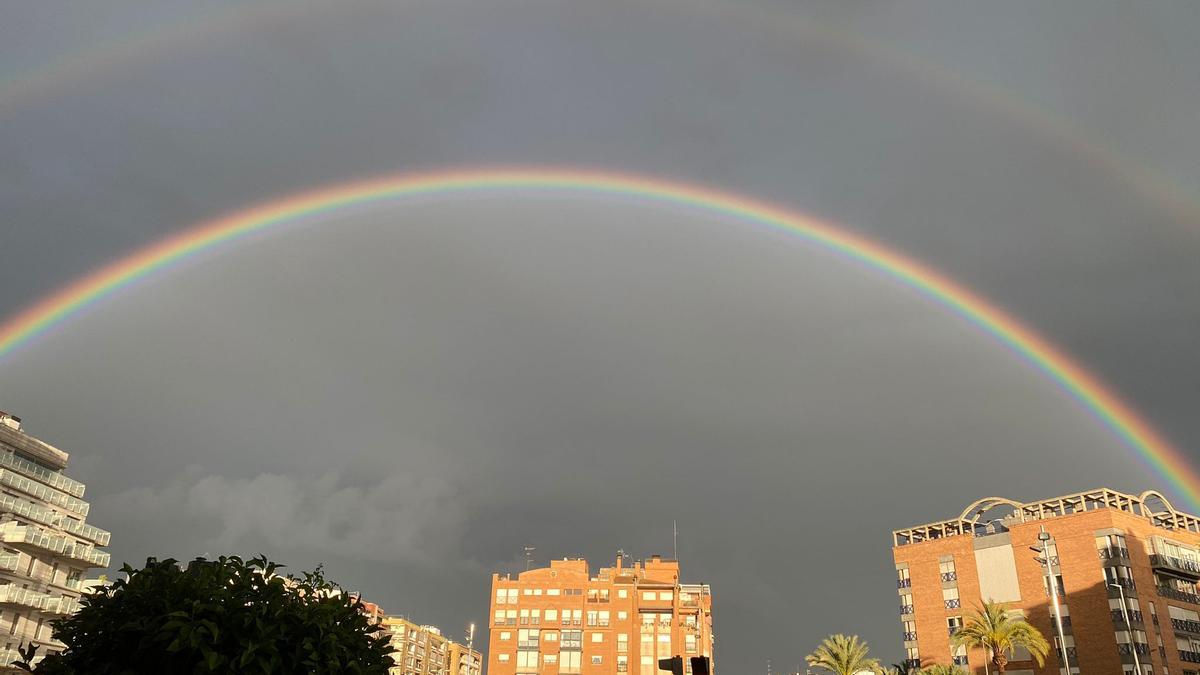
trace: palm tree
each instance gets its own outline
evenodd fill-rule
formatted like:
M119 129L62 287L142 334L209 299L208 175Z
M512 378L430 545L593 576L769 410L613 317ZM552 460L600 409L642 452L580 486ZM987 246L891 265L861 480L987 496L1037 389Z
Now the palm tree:
M1027 649L1041 668L1050 649L1050 645L1042 634L1022 617L1010 615L1006 604L986 601L981 608L977 607L962 627L951 638L951 645L984 648L992 654L992 663L996 666L998 673L1004 674L1009 658L1018 647Z
M853 675L865 671L879 672L881 668L878 660L868 656L868 644L855 635L847 636L839 633L828 637L805 659L809 666L826 670L838 675Z
M928 659L921 659L919 666L916 662L907 660L892 664L888 671L894 675L917 675L923 672L922 667L928 664Z

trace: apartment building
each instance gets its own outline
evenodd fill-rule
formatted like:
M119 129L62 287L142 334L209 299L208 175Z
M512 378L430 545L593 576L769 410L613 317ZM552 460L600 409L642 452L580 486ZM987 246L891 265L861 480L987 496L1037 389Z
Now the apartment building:
M681 584L679 562L656 557L627 566L619 555L614 566L602 568L592 577L587 561L580 559L553 560L549 566L511 575L493 574L488 669L489 675L576 674L601 675L620 673L658 675L658 660L681 655L690 673L689 657L713 657L711 589L707 584Z
M1198 675L1200 665L1200 517L1176 510L1164 496L1152 490L1136 496L1102 488L1028 503L990 496L969 505L955 518L894 531L893 543L903 644L910 662L956 663L984 674L986 655L980 650L952 649L950 638L983 600L1003 602L1038 628L1053 646L1044 668L1037 668L1027 653L1017 654L1008 667L1010 675L1028 675L1067 671L1088 674ZM1060 640L1053 609L1051 582L1057 592L1063 634Z
M19 658L16 647L33 642L44 646L38 651L43 654L61 649L62 645L51 639L50 620L76 612L85 574L91 569L109 567L110 556L98 548L109 544L110 533L86 523L90 505L82 500L85 485L64 475L70 455L23 432L19 418L0 411L0 583L0 670L10 671L12 663Z
M383 618L381 625L390 637L392 646L397 650L391 655L396 664L390 671L391 675L481 675L482 656L480 652L446 638L437 627L418 624L400 617L390 616Z

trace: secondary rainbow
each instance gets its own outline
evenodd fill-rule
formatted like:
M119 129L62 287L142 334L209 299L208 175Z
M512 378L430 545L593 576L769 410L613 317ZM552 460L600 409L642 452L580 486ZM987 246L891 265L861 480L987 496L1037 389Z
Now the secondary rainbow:
M948 308L998 340L1053 381L1088 410L1188 502L1189 509L1200 512L1200 478L1183 455L1097 378L1039 335L959 283L910 258L879 243L827 222L744 196L713 189L635 175L552 168L500 168L395 175L304 192L200 224L141 249L49 295L0 325L0 359L84 308L180 260L261 231L351 206L402 200L422 195L452 196L463 192L526 191L613 195L708 212L791 233L808 242L892 277Z

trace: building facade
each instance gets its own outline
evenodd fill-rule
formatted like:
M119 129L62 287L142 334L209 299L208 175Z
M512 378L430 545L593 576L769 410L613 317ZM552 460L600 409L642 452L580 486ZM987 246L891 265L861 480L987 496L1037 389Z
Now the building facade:
M34 641L40 645L39 654L55 651L63 646L51 639L50 621L76 611L85 575L92 569L109 567L110 556L98 548L109 544L110 534L86 522L90 506L82 499L85 485L64 475L69 454L22 432L19 418L0 411L0 601L0 667L7 669L19 657L16 648Z
M1134 674L1157 675L1198 675L1200 663L1200 517L1177 511L1160 493L1149 491L1136 496L1104 488L1025 504L997 497L978 500L953 519L894 531L893 543L903 640L908 660L960 664L977 673L985 673L983 650L952 649L950 637L982 601L1004 602L1039 629L1053 648L1041 669L1024 652L1016 655L1007 671L1014 675L1064 672L1064 654L1072 673ZM1061 642L1053 610L1050 577L1057 591L1063 638ZM1049 539L1038 539L1043 530Z
M690 673L689 657L713 657L711 588L704 584L681 584L679 562L658 557L626 567L619 556L613 567L601 568L596 576L591 576L588 563L579 558L551 562L549 567L526 571L516 576L493 574L488 665L488 675L576 674L601 675L624 673L658 675L658 660L681 655Z
M396 651L391 655L396 664L390 671L391 675L481 675L482 656L479 652L448 639L434 626L420 625L403 618L390 616L383 619L381 625L390 637L392 646Z

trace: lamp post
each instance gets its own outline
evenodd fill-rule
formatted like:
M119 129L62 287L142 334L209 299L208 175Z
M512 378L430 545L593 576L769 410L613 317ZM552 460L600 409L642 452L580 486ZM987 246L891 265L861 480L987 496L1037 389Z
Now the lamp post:
M1049 588L1052 603L1055 622L1059 640L1060 656L1067 675L1071 673L1064 633L1060 612L1057 585L1052 573L1049 552L1049 547L1052 540L1051 536L1043 525L1038 535L1038 539L1041 545L1040 549L1034 548L1042 554L1039 560L1045 565L1047 584Z
M1122 585L1109 582L1108 586L1118 590L1123 614L1127 629L1130 636L1130 644L1136 672L1140 675L1144 675L1140 665L1140 660L1138 654L1137 645L1130 619L1126 598L1124 594Z

